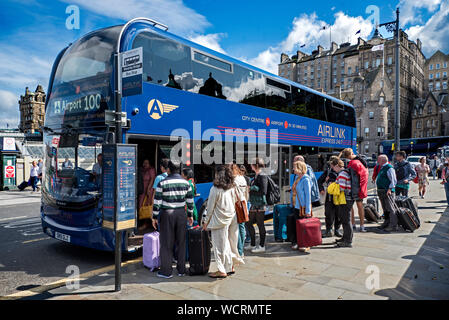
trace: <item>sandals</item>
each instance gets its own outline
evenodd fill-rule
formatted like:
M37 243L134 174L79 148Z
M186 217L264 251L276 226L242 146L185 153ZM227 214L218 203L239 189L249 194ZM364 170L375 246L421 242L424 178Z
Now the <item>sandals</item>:
M227 277L227 274L223 274L218 271L211 273L208 274L209 277L216 279L223 279Z
M229 276L235 274L235 270L233 266L231 271L226 274Z

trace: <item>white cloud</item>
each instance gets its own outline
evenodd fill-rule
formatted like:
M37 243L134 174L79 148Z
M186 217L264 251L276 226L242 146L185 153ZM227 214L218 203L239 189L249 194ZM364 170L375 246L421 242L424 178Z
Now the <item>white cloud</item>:
M404 31L409 35L409 39L415 40L418 38L423 42L423 51L428 57L437 50L441 50L446 53L449 52L449 44L448 40L449 30L449 0L443 0L437 10L429 20L422 24L417 24Z
M423 18L421 12L422 10L426 10L431 13L437 10L442 2L447 0L400 0L399 6L401 11L400 16L400 23L402 27L409 24L419 23L423 23Z
M18 100L19 100L18 96L13 93L9 91L0 89L0 114L2 115L0 118L0 128L6 127L6 124L9 124L9 128L17 127L19 120L19 113Z
M127 20L138 17L148 17L167 25L169 29L177 33L185 34L186 30L194 32L200 32L210 25L206 18L192 9L187 7L182 0L129 0L124 3L123 0L62 0L65 2L81 6L81 13L83 8L103 16L120 19Z
M226 53L223 49L219 43L219 42L222 38L226 37L226 34L222 33L217 33L213 34L195 35L188 37L188 39L194 42L204 46L221 53Z
M330 47L330 32L328 24L325 21L319 20L316 14L307 15L305 14L295 18L292 24L292 28L286 39L278 44L267 49L254 58L248 60L250 63L270 72L277 73L277 66L279 62L281 52L291 54L298 50L301 45L306 44L305 48L301 48L301 51L310 51L315 48L320 44L324 47ZM332 41L339 43L348 42L355 43L358 37L367 38L373 30L373 26L370 21L366 20L362 16L354 17L348 16L342 12L338 12L334 15L335 20L331 27ZM356 35L357 30L361 30L360 34ZM326 29L322 30L325 25Z

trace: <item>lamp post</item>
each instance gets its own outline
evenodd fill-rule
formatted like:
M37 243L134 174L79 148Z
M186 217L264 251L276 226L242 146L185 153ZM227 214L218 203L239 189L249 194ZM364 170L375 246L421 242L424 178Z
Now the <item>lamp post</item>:
M396 20L391 22L384 23L379 25L378 27L385 26L388 32L394 32L396 40L395 61L395 114L394 129L395 151L400 151L400 56L399 52L400 48L400 40L399 17L399 7L396 10Z

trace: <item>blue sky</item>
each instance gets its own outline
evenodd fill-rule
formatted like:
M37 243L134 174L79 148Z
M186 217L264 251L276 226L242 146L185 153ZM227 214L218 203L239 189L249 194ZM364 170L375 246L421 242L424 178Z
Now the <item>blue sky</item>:
M303 43L307 46L301 50L309 52L321 44L325 47L329 47L329 31L320 29L325 25L332 27L332 40L338 43L358 40L354 32L361 30L362 38L370 38L378 16L371 14L378 12L380 23L394 19L394 9L400 5L402 26L412 39L420 38L423 42L423 51L428 57L437 49L449 54L449 0L350 1L336 0L307 1L289 0L280 1L250 0L230 0L224 1L202 0L32 0L3 0L0 9L0 115L0 128L9 123L10 127L18 124L18 101L26 86L34 90L39 82L47 89L49 73L54 59L60 50L84 34L95 29L121 23L138 16L150 17L168 25L170 31L275 73L281 51L291 54ZM66 8L70 5L76 5L80 11L80 29L70 30L66 29ZM372 11L373 5L379 8Z

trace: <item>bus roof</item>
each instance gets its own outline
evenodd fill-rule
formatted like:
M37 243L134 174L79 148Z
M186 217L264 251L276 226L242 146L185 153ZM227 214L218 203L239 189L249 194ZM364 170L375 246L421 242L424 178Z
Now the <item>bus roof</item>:
M144 20L140 20L130 24L130 25L140 24L144 24L145 28L149 28L158 34L179 42L190 47L200 50L204 52L238 65L242 66L257 72L261 73L274 79L288 84L293 85L303 90L308 91L322 97L339 103L350 107L355 108L349 103L305 86L301 84L279 76L266 71L234 58L227 55L206 47L189 40L181 37L162 29L145 22ZM94 32L125 25L117 25L93 31ZM126 34L127 30L123 33Z

